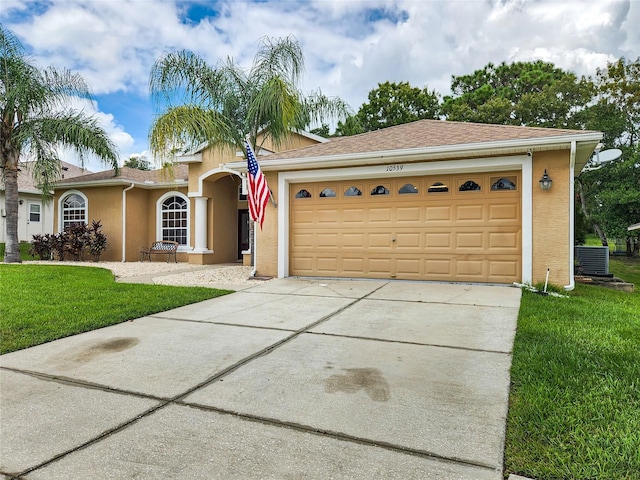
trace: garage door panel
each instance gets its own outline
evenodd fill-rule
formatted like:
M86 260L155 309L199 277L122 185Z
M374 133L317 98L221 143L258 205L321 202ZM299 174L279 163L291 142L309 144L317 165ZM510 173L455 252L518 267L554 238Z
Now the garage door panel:
M399 232L395 234L396 242L396 247L398 250L409 249L417 249L421 248L421 239L422 235L418 232L414 233L409 233Z
M342 245L345 247L362 247L364 244L364 233L360 232L352 233L354 232L346 232L342 234Z
M332 209L320 209L316 210L315 215L316 222L320 224L326 223L327 224L335 224L335 223L339 216L338 210L334 208Z
M391 258L369 258L367 262L367 269L368 273L389 276L389 272L391 272Z
M424 271L427 276L435 277L438 279L446 279L450 278L452 269L452 258L427 258L424 263L425 263Z
M407 278L412 279L421 277L423 268L421 259L417 259L413 258L411 259L397 258L395 266L395 273L396 277L401 278Z
M341 274L344 276L361 276L365 268L365 262L364 258L360 257L344 257L342 260L342 269Z
M450 222L452 218L451 206L445 205L439 206L425 206L426 220L427 223L432 222Z
M391 244L391 233L369 233L367 236L367 242L368 246L374 248L379 247L383 247L390 248Z
M338 244L338 240L339 234L337 233L317 233L316 236L316 245L319 247L332 247Z
M424 234L425 238L425 246L427 249L440 248L450 249L452 246L452 234L449 232L429 232Z
M371 223L383 223L390 224L392 217L392 211L391 207L373 207L368 210L368 221Z
M489 261L489 281L502 282L507 281L517 275L521 268L520 257L514 256L511 258L504 258L500 260L493 260Z
M315 235L312 233L295 233L292 237L292 248L302 248L306 247L313 248L315 245Z
M421 219L420 216L421 209L419 206L411 207L407 207L399 206L395 208L396 212L396 223L401 225L407 223L419 223Z
M328 256L320 256L317 260L317 265L316 267L318 272L325 275L330 274L338 270L338 260L336 257Z
M356 225L361 225L365 223L365 210L362 208L353 209L355 208L347 208L342 210L342 222L347 225L351 226Z
M490 191L490 178L507 176L519 186L520 172L473 175L473 180L482 185L482 191L458 192L457 176L435 176L372 180L371 185L385 185L390 191L385 195L371 195L370 189L364 187L360 196L343 195L355 183L346 180L329 186L337 192L337 197L319 197L317 193L327 188L328 184L291 185L290 275L386 278L510 283L521 279L521 192L512 190ZM302 188L314 193L312 198L294 199L293 194ZM441 188L428 193L430 187L442 182L450 191L443 193ZM399 193L408 184L414 185L404 189L413 193Z
M489 240L489 249L506 250L519 250L520 246L520 231L515 231L513 232L489 232L488 236Z
M504 220L515 221L519 220L520 214L520 204L518 201L517 203L501 204L495 204L489 205L489 212L488 219L490 222L498 220Z
M454 221L458 223L462 222L475 221L482 221L484 218L484 210L485 210L483 205L458 205L455 209L455 216Z
M484 232L459 232L455 234L455 249L478 249L482 251L484 248Z

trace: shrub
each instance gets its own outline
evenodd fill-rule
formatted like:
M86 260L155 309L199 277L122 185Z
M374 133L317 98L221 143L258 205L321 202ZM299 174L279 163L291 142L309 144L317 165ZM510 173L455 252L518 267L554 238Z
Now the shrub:
M74 224L66 227L63 231L56 234L34 235L29 252L33 256L37 255L40 259L47 260L57 257L60 261L64 261L65 254L70 254L75 261L82 260L84 253L87 249L93 257L95 261L98 261L101 254L107 247L107 238L105 234L101 232L102 226L100 222L94 220L90 227L82 223Z

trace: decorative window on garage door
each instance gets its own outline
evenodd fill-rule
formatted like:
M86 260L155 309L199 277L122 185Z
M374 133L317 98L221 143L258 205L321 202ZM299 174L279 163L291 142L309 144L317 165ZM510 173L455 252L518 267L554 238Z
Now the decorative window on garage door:
M491 191L512 190L516 190L515 177L504 177L500 178L496 177L491 179Z
M311 193L307 190L305 189L301 189L296 193L295 198L310 198L312 197Z
M475 191L481 191L481 187L479 184L472 180L468 180L466 181L460 185L459 190L460 192Z
M354 186L350 186L344 193L344 197L360 196L362 195L362 191L358 188Z
M324 198L327 197L327 198L332 197L336 197L336 192L334 189L330 188L326 188L321 191L319 196Z
M441 182L435 182L428 188L427 192L430 193L440 193L449 192L449 189L447 185Z
M398 191L399 194L415 194L419 193L417 187L411 183L407 183L402 186Z
M371 190L371 195L389 195L390 193L389 189L382 185L378 185Z

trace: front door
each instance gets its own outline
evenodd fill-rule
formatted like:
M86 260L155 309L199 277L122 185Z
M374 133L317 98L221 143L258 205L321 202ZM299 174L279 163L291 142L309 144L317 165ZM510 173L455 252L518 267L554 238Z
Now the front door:
M249 240L249 213L248 209L238 210L238 260L242 259L242 252L250 249Z

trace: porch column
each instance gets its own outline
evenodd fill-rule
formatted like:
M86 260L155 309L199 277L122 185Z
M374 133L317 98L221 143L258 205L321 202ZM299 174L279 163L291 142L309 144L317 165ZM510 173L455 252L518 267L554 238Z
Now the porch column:
M203 196L195 197L195 245L192 253L212 253L212 250L207 249L207 204L208 198Z

